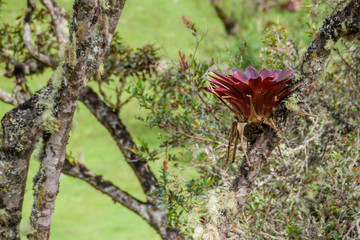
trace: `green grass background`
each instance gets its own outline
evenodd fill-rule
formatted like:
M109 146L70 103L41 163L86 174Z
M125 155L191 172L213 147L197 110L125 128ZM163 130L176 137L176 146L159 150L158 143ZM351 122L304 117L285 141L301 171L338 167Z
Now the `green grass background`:
M178 49L190 53L195 48L195 39L184 26L181 19L182 15L191 18L202 33L206 32L206 40L202 45L198 56L209 57L221 52L226 53L226 48L235 48L242 41L226 36L222 25L213 9L207 0L127 0L118 28L123 40L134 48L149 43L154 43L161 48L161 54L166 58L176 58ZM160 239L152 228L143 220L135 214L118 204L114 204L110 198L93 189L87 184L76 179L62 175L60 183L60 191L56 202L52 225L51 240L105 240L120 239L124 240L143 239ZM86 165L97 174L103 175L105 179L110 180L122 189L141 199L146 199L132 171L127 165L107 131L103 128L80 102L75 116L74 129L71 133L68 149L76 156L83 158ZM159 131L147 128L144 124L135 119L136 115L143 114L134 101L122 110L120 115L134 138L140 137L154 147L159 141ZM15 21L15 17L23 13L26 4L26 0L8 0L0 12L0 21L10 23ZM245 32L240 35L257 51L261 48L261 38L259 34L263 31L259 19L249 19L246 24L252 26ZM32 160L31 164L24 205L25 213L22 224L23 231L26 233L32 201L32 179L38 168L38 162ZM42 87L53 72L47 70L42 76L28 77L30 88L34 91ZM0 87L10 92L12 88L11 80L2 77L4 71L0 69ZM279 16L275 11L264 17L273 20L277 17L287 19L290 13L283 13ZM73 0L57 0L59 4L67 10L71 9ZM0 117L13 107L0 102ZM153 171L157 173L159 168L159 163L151 164ZM301 24L293 28L302 28Z

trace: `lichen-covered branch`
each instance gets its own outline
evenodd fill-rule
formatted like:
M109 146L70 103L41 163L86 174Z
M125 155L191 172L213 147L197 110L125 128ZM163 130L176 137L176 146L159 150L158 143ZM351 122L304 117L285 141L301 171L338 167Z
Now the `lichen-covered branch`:
M328 44L335 44L341 37L346 40L350 40L354 37L359 36L360 30L360 2L357 0L352 0L344 9L335 13L324 21L323 25L319 31L318 35L309 46L303 58L297 74L297 78L295 84L302 82L302 86L300 90L301 101L304 101L311 93L312 89L323 69L324 63L331 51L327 48ZM280 140L279 133L266 126L264 132L255 138L247 154L251 165L250 167L245 160L239 168L238 174L230 190L235 193L234 197L237 203L237 209L231 209L237 213L229 216L236 216L241 210L251 190L252 185L267 159ZM277 109L276 118L276 126L283 135L296 116L297 112L289 112L283 104ZM235 217L229 218L227 212L222 212L220 215L219 223L215 228L220 239L226 239Z
M117 145L123 154L125 159L132 168L140 182L143 189L145 193L152 192L156 190L158 182L154 175L151 171L145 160L140 159L133 151L136 150L136 146L132 138L124 125L121 121L117 113L116 113L102 101L98 95L89 87L86 87L83 91L81 95L80 99L87 107L103 126L105 126L117 144Z
M56 0L41 0L41 2L48 10L51 16L52 20L52 25L54 28L56 36L60 51L64 51L66 41L66 37L64 33L67 29L67 25L63 14L62 13L61 9L55 1Z
M52 84L51 78L48 85L39 91L29 100L5 114L1 121L1 125L0 170L0 214L2 215L0 219L0 238L5 240L10 239L19 239L18 232L18 228L21 218L22 205L25 189L28 168L30 157L37 143L41 137L44 130L44 119L43 117L46 107L45 103L57 97L57 93Z
M40 52L39 51L34 45L31 38L31 20L32 14L35 8L35 3L31 0L27 0L27 11L24 20L24 30L23 39L26 46L32 56L39 61L45 64L50 66L54 69L56 68L57 64L52 58Z
M51 110L54 117L58 120L50 130L44 140L43 154L40 169L34 180L34 202L31 217L30 217L33 233L29 235L29 239L48 239L50 234L50 230L52 215L54 204L59 188L59 180L60 174L65 158L65 152L72 120L77 103L82 87L95 72L103 58L110 43L125 3L125 1L117 1L77 0L74 4L74 12L73 19L70 29L70 35L69 40L65 48L65 57L64 70L62 74L63 78L59 90L60 94L60 98Z

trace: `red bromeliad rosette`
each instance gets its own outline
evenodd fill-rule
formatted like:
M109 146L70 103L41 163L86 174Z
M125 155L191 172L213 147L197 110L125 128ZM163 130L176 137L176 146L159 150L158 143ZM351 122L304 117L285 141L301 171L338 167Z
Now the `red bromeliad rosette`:
M233 124L230 133L230 138L229 149L235 134L235 139L234 159L235 157L237 140L240 135L241 139L242 145L243 147L243 130L245 125L257 122L263 122L276 129L275 125L272 120L272 110L279 105L282 100L296 88L290 89L290 86L294 77L291 73L295 72L291 69L283 70L274 70L272 71L265 68L260 71L260 74L254 67L247 67L244 74L236 69L232 69L234 75L225 75L212 71L212 75L209 75L211 79L208 79L210 87L205 89L216 95L237 117L239 122ZM226 102L227 102L231 105L229 106Z
M258 71L252 67L247 67L244 74L237 69L233 69L233 75L225 75L212 71L213 75L210 75L211 79L207 80L211 82L210 87L205 89L214 94L222 100L224 100L230 103L231 107L228 106L237 117L240 122L254 123L255 122L263 121L270 117L273 109L279 105L282 99L291 93L290 86L294 77L292 74L294 70L290 69L284 71L278 70L271 71L265 68L258 73Z

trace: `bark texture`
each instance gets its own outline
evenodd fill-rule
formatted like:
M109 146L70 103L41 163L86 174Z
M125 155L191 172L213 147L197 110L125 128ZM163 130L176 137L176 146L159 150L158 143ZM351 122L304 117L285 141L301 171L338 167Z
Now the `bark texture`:
M13 109L4 116L1 122L2 140L0 151L0 209L0 239L19 239L18 234L18 228L21 218L22 205L26 182L28 167L31 154L42 135L42 131L44 130L43 121L41 117L45 110L44 106L37 104L41 101L47 101L55 95L50 84L37 93L29 100Z
M79 81L69 76L74 71L82 71L75 70L78 60L79 50L71 51L71 47L78 46L80 37L90 35L79 31L79 27L83 31L83 24L90 19L91 15L77 24L75 34L70 34L69 44L61 46L61 42L64 38L63 27L66 21L55 1L51 0L40 0L52 16L52 25L55 31L60 48L64 48L67 57L65 63L60 63L60 67L56 71L49 84L49 88L59 92L54 100L54 93L47 101L42 118L43 124L42 134L44 143L41 168L34 180L35 199L31 218L32 226L36 230L29 238L34 239L48 239L54 200L58 190L59 171L65 151L64 147L68 141L64 134L68 134L67 130L72 117L74 105L65 104L68 109L66 113L67 124L58 122L61 110L61 100L67 99L64 104L69 102L69 94L73 97L70 102L78 96L78 87L72 82ZM65 160L61 172L87 182L91 186L110 197L116 202L121 204L137 214L149 223L159 234L164 239L177 239L180 235L179 229L166 227L167 214L166 209L158 203L156 198L150 198L145 202L140 201L122 190L109 181L103 180L101 176L94 173L84 166ZM109 132L117 144L125 159L132 168L140 183L145 194L156 190L158 186L157 180L145 160L139 158L136 153L137 147L128 131L116 112L110 107L90 88L86 87L81 92L80 99L98 120ZM110 21L103 23L104 20L109 20L109 16L95 18L96 12L93 17L98 23L91 22L92 27L95 23L95 33L107 37L113 33L109 31ZM50 58L43 54L43 58L39 57L37 52L32 50L30 29L24 30L27 35L29 51L32 56L43 64L54 68L59 64ZM25 26L30 26L32 13L35 7L33 2L29 0L27 14L25 18ZM87 56L94 60L97 56L91 55L98 52L100 47L103 55L106 46L98 42L99 48L92 46L93 51ZM9 103L15 105L19 104L12 95L5 92L1 96ZM20 71L15 71L6 77L17 76L17 82L22 82L26 84L25 74L14 74ZM37 69L38 64L19 63L19 70L23 65L28 70ZM109 4L100 8L100 13L110 14ZM27 92L19 91L19 97L27 99ZM68 95L64 95L71 84L75 85ZM96 63L90 66L92 72L96 67ZM63 124L66 131L60 129ZM22 213L19 209L19 218ZM24 176L23 183L27 177ZM87 42L82 45L86 46Z
M360 0L352 0L344 9L335 13L324 21L323 25L320 29L318 35L309 46L302 60L302 62L298 70L298 77L295 84L303 82L300 94L303 102L309 96L315 84L323 69L324 63L331 51L325 48L326 44L330 41L337 42L341 37L349 40L359 36L360 30ZM247 153L251 166L244 160L238 172L238 175L234 181L230 190L235 193L239 213L247 198L251 190L252 185L267 159L280 140L279 136L272 128L265 128L264 132L257 137ZM288 111L282 104L276 111L275 115L277 126L280 132L284 133L295 117L297 113ZM234 218L230 219L226 217L226 213L222 213L221 221L218 226L218 230L220 239L227 239L227 235L230 231Z
M63 163L65 159L66 147L73 116L82 87L90 77L94 74L103 58L110 43L122 11L125 1L119 1L99 2L95 0L77 0L73 6L74 11L73 20L70 29L70 37L65 50L65 61L62 81L59 99L53 107L52 112L55 118L60 120L54 124L53 132L49 131L47 136L44 139L43 156L42 156L40 169L34 180L34 202L30 219L34 230L28 239L49 239L52 215L54 204L59 188L59 179Z

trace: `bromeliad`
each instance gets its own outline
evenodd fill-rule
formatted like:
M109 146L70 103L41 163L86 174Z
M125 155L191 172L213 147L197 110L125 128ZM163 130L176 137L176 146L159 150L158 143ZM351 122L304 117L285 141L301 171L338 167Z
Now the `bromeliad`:
M229 158L230 146L233 140L235 140L235 145L233 157L234 162L238 139L240 136L242 148L245 154L247 161L248 159L244 148L243 139L244 129L247 124L255 123L259 122L264 123L276 129L272 116L273 109L278 106L283 99L299 86L299 84L290 90L290 86L294 77L292 69L283 70L269 70L265 68L259 72L253 67L247 67L244 74L236 69L232 69L233 75L225 75L212 71L209 81L211 86L205 89L216 95L236 116L238 121L234 122L231 127L227 158Z

